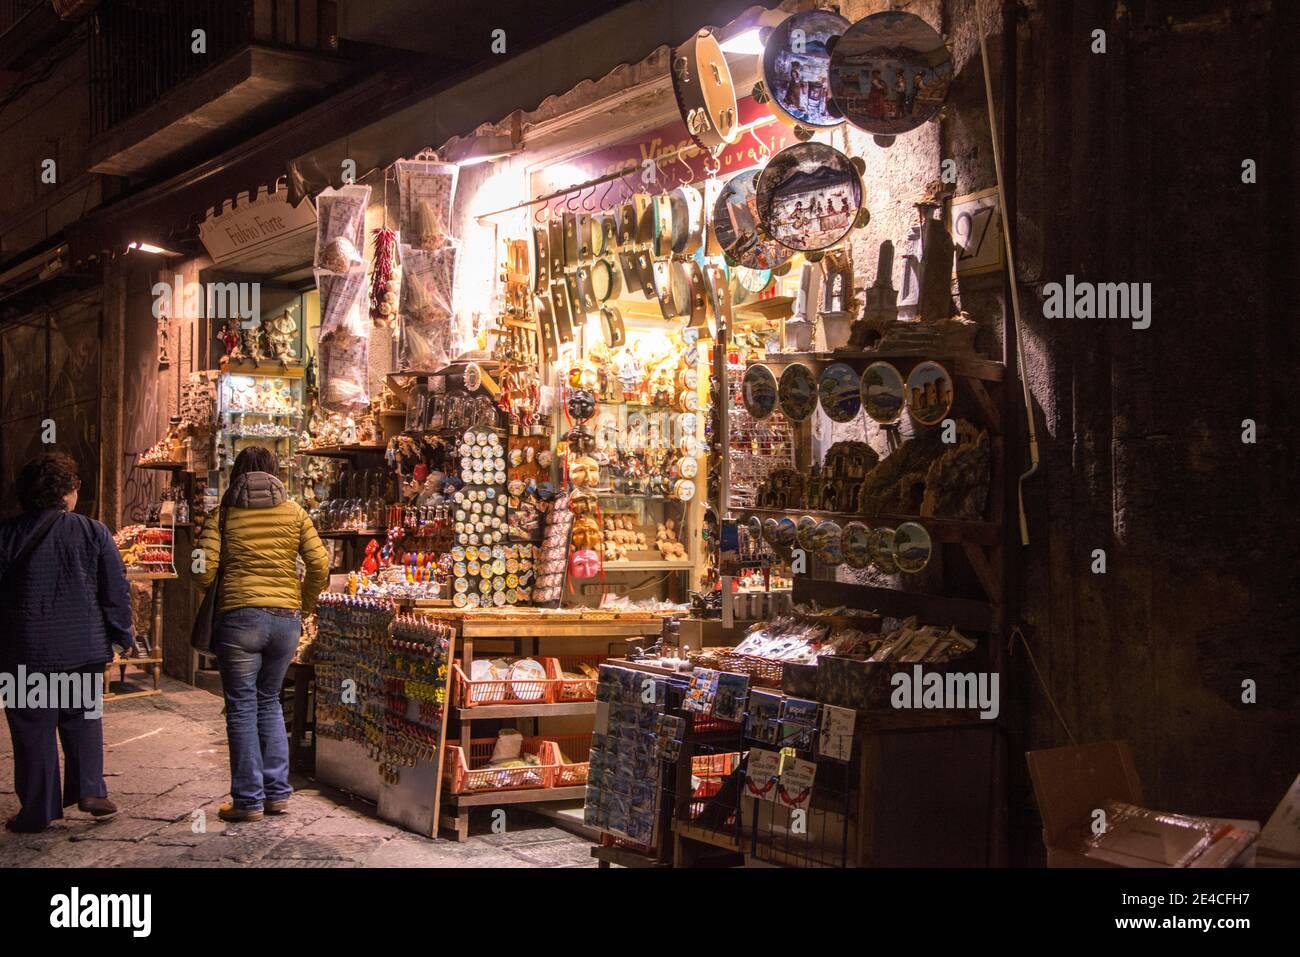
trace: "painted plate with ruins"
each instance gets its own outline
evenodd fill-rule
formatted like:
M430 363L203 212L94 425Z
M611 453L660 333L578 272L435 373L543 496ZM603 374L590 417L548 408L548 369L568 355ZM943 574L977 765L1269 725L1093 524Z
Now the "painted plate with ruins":
M811 516L805 515L796 520L796 541L801 548L810 551L813 547L813 537L818 525L817 520Z
M889 528L876 528L871 530L869 545L870 563L881 571L891 575L899 571L893 551L894 530Z
M806 365L796 362L789 365L783 370L778 387L778 402L782 413L793 422L801 422L809 418L816 409L818 400L818 387L816 378L812 370Z
M747 368L743 376L741 390L744 408L755 421L762 421L771 416L777 405L777 380L770 368L761 364L753 364Z
M904 379L896 367L887 362L877 361L867 366L861 377L860 395L863 407L869 417L882 424L891 424L899 419L906 404L906 392Z
M836 244L852 229L863 199L863 190L858 170L847 156L831 146L815 142L802 142L783 149L771 158L758 177L756 203L761 228L781 244L797 251L821 250Z
M923 19L911 13L892 11L871 15L853 24L834 44L828 69L832 104L849 122L871 134L891 136L911 131L936 116L943 106L953 74L952 58L940 35Z
M758 169L740 172L727 181L714 204L712 220L714 235L729 263L751 270L772 270L785 262L794 254L791 250L761 233L757 211L755 185ZM765 287L770 278L764 279L758 291Z
M857 418L861 409L861 391L860 380L855 370L846 363L832 363L823 370L818 389L819 399L822 409L833 422L842 423L850 422Z
M870 564L870 547L871 530L863 523L854 521L846 524L842 531L841 547L843 555L844 563L855 569L864 569Z
M914 366L907 379L906 390L907 404L912 417L918 424L930 426L939 424L949 415L953 401L953 381L947 370L937 362L927 361Z
M842 539L842 528L834 521L826 520L817 525L812 535L813 549L815 556L825 564L833 566L843 564Z
M901 571L911 574L918 573L926 567L932 554L932 540L926 528L917 522L906 522L900 524L895 530L892 543L892 550L895 562Z

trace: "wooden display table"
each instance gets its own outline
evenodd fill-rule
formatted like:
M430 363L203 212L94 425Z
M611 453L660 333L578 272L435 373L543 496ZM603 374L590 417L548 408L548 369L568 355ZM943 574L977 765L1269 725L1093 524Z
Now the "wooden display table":
M162 652L163 582L178 579L176 572L137 572L127 571L127 581L147 581L151 583L151 617L149 638L151 650L148 657L134 658L116 658L105 667L104 700L113 700L161 694L160 682L163 660ZM127 668L140 668L152 677L152 687L139 688L127 682ZM114 667L118 669L119 685L123 690L116 693L110 692Z
M665 615L652 613L625 614L559 609L477 609L471 610L415 608L410 612L446 620L456 627L459 665L466 674L470 674L477 642L481 650L498 652L503 642L511 646L508 655L533 658L548 653L542 645L575 652L594 643L625 643L629 638L657 638L662 632ZM549 718L583 718L582 725L590 731L596 708L596 701L502 704L459 707L453 699L449 714L460 723L456 740L464 753L470 753L476 722L526 722L532 727L523 733L540 734L539 721ZM454 832L459 842L468 839L469 808L531 805L584 798L585 785L460 794L442 793L440 825Z

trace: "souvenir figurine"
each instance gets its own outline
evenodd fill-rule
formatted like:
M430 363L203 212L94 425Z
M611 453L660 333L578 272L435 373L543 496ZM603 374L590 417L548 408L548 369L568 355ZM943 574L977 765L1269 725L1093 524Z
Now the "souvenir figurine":
M271 357L283 365L297 361L294 345L294 340L298 327L292 315L294 306L290 306L276 316L262 323Z

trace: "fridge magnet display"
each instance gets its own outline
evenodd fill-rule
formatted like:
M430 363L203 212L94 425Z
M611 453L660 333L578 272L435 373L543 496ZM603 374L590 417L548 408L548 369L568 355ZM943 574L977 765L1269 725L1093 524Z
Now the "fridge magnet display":
M711 713L715 703L718 688L719 672L709 669L695 668L690 681L690 686L682 705L683 710L694 713L707 714Z
M780 243L793 249L806 252L824 249L840 241L852 228L862 203L862 185L858 170L847 156L831 146L814 142L803 142L783 149L772 158L760 174L756 184L758 213L762 228Z
M888 424L895 422L900 418L906 401L906 387L900 372L891 363L876 361L867 366L861 377L861 402L868 416L879 423Z
M849 122L871 134L890 135L904 134L936 116L943 105L952 75L952 58L940 35L919 16L901 12L880 12L854 23L835 43L828 63L832 103Z
M783 414L793 422L801 422L809 418L816 408L818 400L818 390L816 377L809 367L801 363L792 363L783 370L778 386L778 403Z
M790 123L812 128L828 128L842 124L843 117L833 105L829 93L829 70L830 56L828 41L845 33L851 26L846 19L828 11L815 10L791 15L775 28L765 44L763 68L764 79L770 99L769 106L778 117Z
M936 362L928 361L916 365L908 376L906 388L908 407L913 419L921 425L931 426L941 423L951 410L953 399L953 386L951 377L943 366Z
M758 170L748 170L737 174L727 181L714 204L712 222L714 234L724 254L731 263L755 270L770 270L787 261L793 254L792 250L763 235L760 229L756 201L755 183L758 175ZM768 278L764 279L759 291L767 285Z

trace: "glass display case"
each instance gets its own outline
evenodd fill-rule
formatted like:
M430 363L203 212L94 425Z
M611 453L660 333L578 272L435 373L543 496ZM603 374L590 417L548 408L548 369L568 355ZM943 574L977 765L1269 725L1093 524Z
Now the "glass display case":
M269 368L221 372L217 389L216 486L224 494L235 457L246 447L261 446L275 452L279 463L280 477L295 498L299 491L292 466L304 419L304 380L302 368Z

